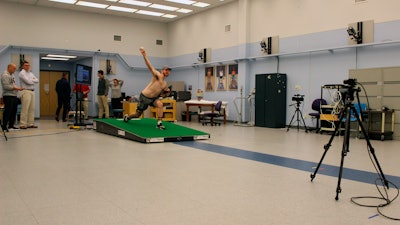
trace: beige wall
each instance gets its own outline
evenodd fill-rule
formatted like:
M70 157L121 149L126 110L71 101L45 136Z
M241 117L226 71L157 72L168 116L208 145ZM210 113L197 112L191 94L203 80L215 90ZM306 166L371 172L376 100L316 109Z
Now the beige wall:
M37 7L24 4L19 4L0 2L0 45L11 45L37 47L78 50L95 51L99 49L104 52L108 52L134 55L138 54L138 48L143 45L151 52L153 56L163 57L167 57L167 28L165 24L150 21L146 21L123 17L104 15L52 8L42 7ZM114 35L122 35L122 41L118 42L114 41ZM155 44L157 39L164 40L164 46L158 46Z
M355 0L239 0L208 11L184 18L175 22L170 23L168 26L170 44L169 55L172 56L196 52L203 47L221 48L243 44L257 42L265 37L278 35L280 38L299 35L346 28L349 23L368 20L373 20L377 23L399 20L400 16L398 9L400 9L400 1L396 0L369 0L365 3L361 3L355 4ZM231 24L232 30L230 33L224 33L224 24ZM248 26L246 30L239 24L247 20ZM248 13L243 13L243 8L247 5L248 9ZM243 32L248 32L247 38L243 38Z
M168 24L169 56L174 56L196 52L203 48L212 48L212 49L236 46L238 43L238 21L240 17L237 12L237 2L233 2L192 16L186 17L180 20ZM231 32L225 32L225 25L231 25Z
M352 22L368 20L373 20L378 23L400 19L398 11L400 4L400 0L368 0L364 3L355 4L353 0L238 0L167 24L122 17L118 17L51 8L38 7L22 4L0 2L0 45L14 45L95 51L99 49L105 52L117 52L122 54L137 55L137 47L144 46L155 56L162 57L170 57L197 52L202 48L218 49L256 42L265 37L279 35L280 38L330 30L342 29ZM113 41L113 34L122 35L122 42ZM164 46L155 45L156 38L164 41ZM226 33L224 27L231 24L231 31ZM248 8L247 12L242 8Z

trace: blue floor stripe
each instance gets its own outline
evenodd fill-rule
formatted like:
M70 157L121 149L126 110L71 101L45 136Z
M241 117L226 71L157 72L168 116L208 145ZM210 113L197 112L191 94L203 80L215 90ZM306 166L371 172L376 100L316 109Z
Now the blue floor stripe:
M315 169L313 167L317 166L319 162L313 162L283 157L267 154L256 152L249 151L206 143L198 142L192 141L194 142L176 142L176 144L184 146L216 153L250 160L285 167L309 172L313 173ZM370 172L347 168L344 167L343 170L342 178L345 179L362 182L364 183L375 184L375 180L379 177L377 173ZM325 175L334 177L338 177L339 170L339 166L334 166L322 164L315 178L318 179L318 175ZM387 180L393 183L398 186L400 186L400 177L384 174ZM384 167L385 166L381 165L384 173L385 173Z

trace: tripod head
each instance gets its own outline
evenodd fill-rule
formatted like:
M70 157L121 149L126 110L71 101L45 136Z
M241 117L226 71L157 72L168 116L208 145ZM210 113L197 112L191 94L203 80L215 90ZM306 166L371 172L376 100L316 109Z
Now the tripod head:
M292 101L296 101L296 103L291 105L293 105L297 104L295 105L300 106L301 102L305 101L304 100L304 95L296 94L292 97Z
M354 101L354 95L356 92L358 97L358 93L361 91L360 87L356 87L357 83L358 85L357 79L347 79L349 80L344 80L343 83L345 84L345 88L347 88L346 95L346 102L348 102L350 103Z

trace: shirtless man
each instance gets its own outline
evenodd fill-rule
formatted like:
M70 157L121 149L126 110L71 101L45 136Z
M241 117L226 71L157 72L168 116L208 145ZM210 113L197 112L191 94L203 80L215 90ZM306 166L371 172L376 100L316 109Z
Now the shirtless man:
M150 62L143 47L141 47L140 51L143 57L148 68L152 74L152 78L150 82L143 90L140 95L138 104L137 109L135 113L130 115L126 114L124 116L124 121L127 122L131 119L140 117L142 115L143 111L147 109L149 105L157 107L157 114L158 120L156 128L163 130L166 128L162 125L163 112L163 103L159 99L160 94L170 91L165 80L170 74L171 68L165 65L160 72L155 69Z

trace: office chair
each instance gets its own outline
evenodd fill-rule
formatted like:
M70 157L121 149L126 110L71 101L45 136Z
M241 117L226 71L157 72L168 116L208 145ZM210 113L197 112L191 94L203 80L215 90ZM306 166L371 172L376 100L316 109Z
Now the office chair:
M319 132L320 126L320 121L321 107L322 105L326 105L328 104L326 100L324 99L318 98L313 101L312 104L311 108L317 112L313 112L309 113L309 115L312 119L316 119L317 120L316 124L316 128L315 128L317 133Z
M355 108L355 110L359 116L360 120L363 121L366 119L367 115L366 113L367 107L366 103L353 103L353 105ZM350 122L357 122L357 120L355 112L352 109L350 112ZM357 125L357 128L350 129L350 131L354 131L357 132L357 137L360 137L360 129ZM346 117L344 117L341 122L342 122L342 125L345 124L346 120ZM361 107L361 112L360 110Z
M222 101L218 101L214 107L214 112L210 111L204 111L199 114L201 118L201 120L200 120L203 126L208 124L208 122L211 126L218 125L220 126L222 124L219 122L215 122L215 118L221 117L223 116L222 109Z

